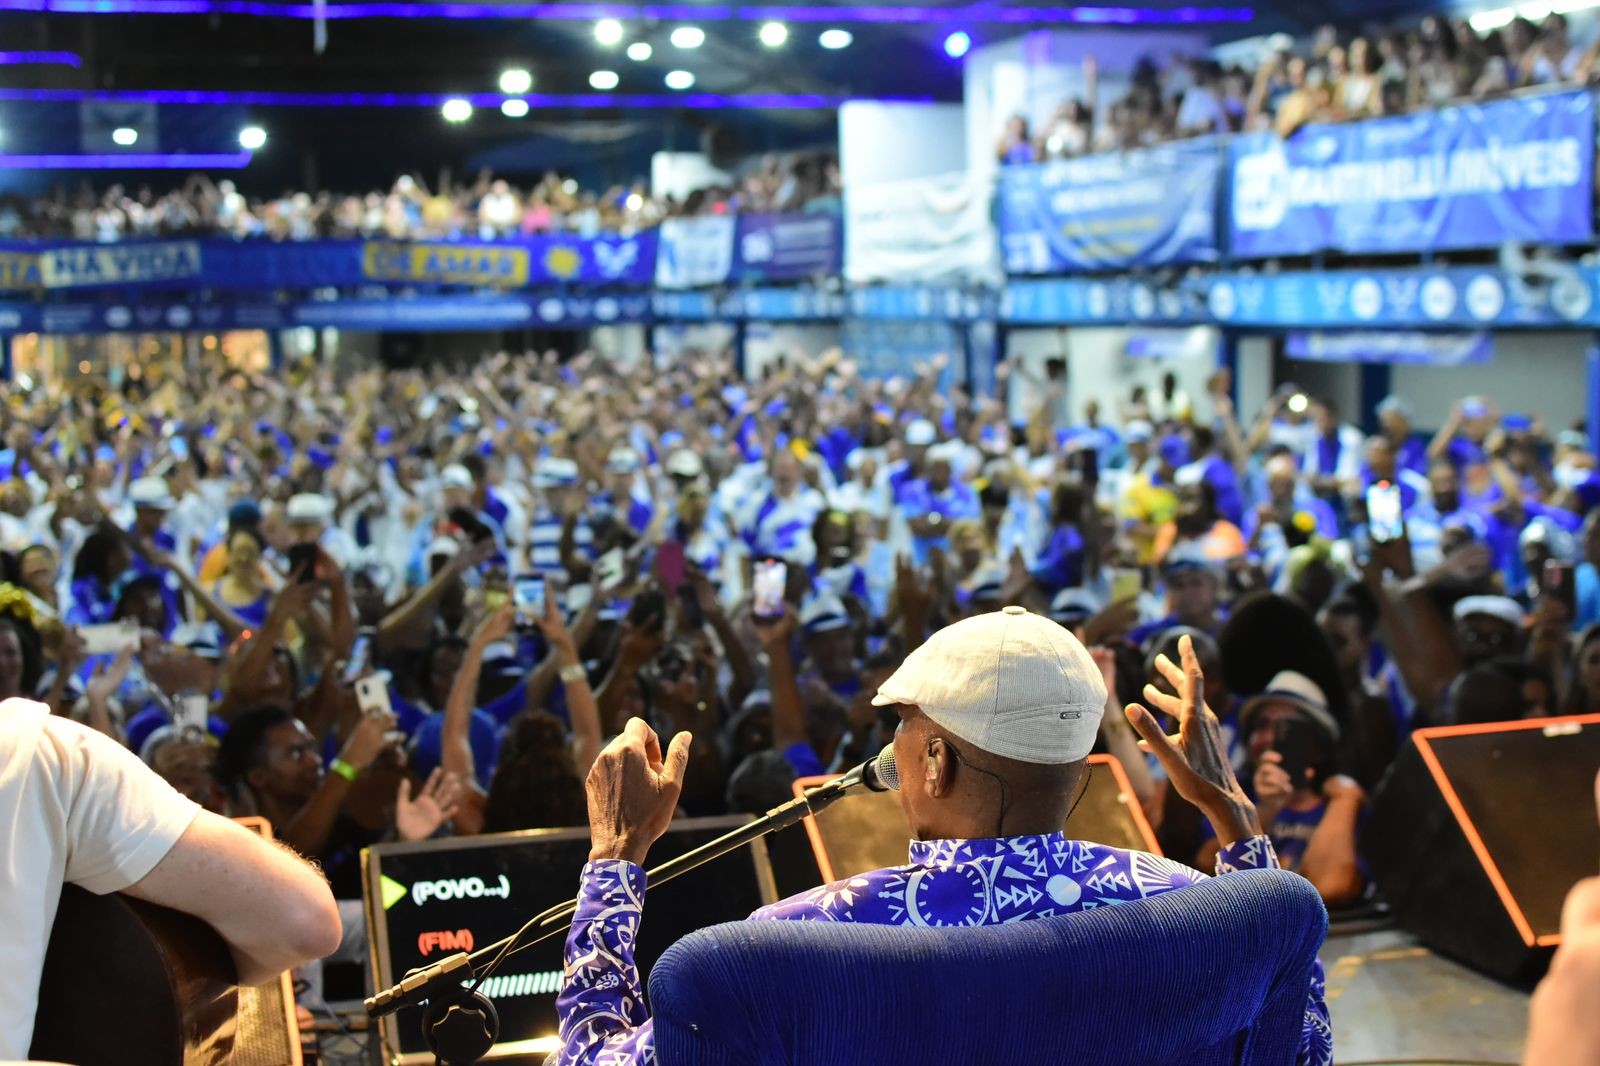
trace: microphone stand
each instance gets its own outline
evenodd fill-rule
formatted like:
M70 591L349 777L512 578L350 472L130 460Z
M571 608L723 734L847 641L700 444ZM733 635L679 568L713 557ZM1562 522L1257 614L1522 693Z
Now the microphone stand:
M493 973L505 959L566 929L579 904L576 899L559 904L533 917L513 935L470 953L458 952L428 966L410 971L402 981L363 1001L368 1017L378 1019L405 1007L432 1000L437 1005L453 1004L471 1013L474 997L483 1000L476 1013L488 1006L487 1018L494 1018L492 1005L476 993L477 985ZM854 787L864 784L875 792L891 787L879 766L887 759L890 775L893 771L892 748L886 748L882 755L832 780L701 846L646 872L648 888L664 883L768 834L788 827L824 809ZM489 1025L485 1019L488 1041L477 1053L458 1051L440 1060L451 1063L474 1063L497 1039L498 1019ZM432 1022L425 1018L425 1034L432 1045L435 1035ZM462 983L473 979L472 987L463 991Z

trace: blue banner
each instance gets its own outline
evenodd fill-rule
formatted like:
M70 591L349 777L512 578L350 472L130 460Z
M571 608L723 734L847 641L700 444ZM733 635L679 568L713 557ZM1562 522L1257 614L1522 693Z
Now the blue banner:
M735 278L752 281L774 281L837 276L842 268L843 245L840 219L832 215L811 213L770 213L737 216L737 248L734 266Z
M425 242L329 240L303 242L184 240L105 244L13 242L0 243L0 291L74 290L101 287L173 287L263 291L368 285L397 285L517 289L565 284L647 287L654 279L657 236L652 230L628 236L608 234L587 238L571 235L541 235L505 242Z
M651 296L641 293L593 296L494 294L429 295L402 298L329 300L280 303L260 300L192 302L186 301L30 303L18 301L0 302L0 332L40 332L50 334L217 332L232 330L278 330L304 326L380 332L442 332L534 328L577 329L616 324L643 323L652 320Z
M1433 366L1456 366L1487 363L1492 360L1494 347L1492 335L1486 331L1467 332L1425 332L1410 330L1380 331L1345 331L1335 332L1296 330L1287 334L1284 351L1290 358L1309 361L1345 363L1409 364Z
M1001 297L999 314L1003 322L1019 325L1048 325L1146 322L1166 324L1186 324L1207 320L1204 292L1185 285L1160 285L1153 281L1124 278L1014 281L1008 284Z
M1594 106L1592 93L1578 90L1347 124L1306 126L1286 141L1266 133L1237 138L1230 147L1230 254L1241 257L1307 254L1325 250L1374 253L1493 247L1507 239L1571 244L1593 235Z
M1008 166L999 173L998 214L1004 261L1008 274L1044 274L1214 262L1218 257L1216 208L1222 149L1215 141L1196 141L1121 153L1098 155L1031 166Z

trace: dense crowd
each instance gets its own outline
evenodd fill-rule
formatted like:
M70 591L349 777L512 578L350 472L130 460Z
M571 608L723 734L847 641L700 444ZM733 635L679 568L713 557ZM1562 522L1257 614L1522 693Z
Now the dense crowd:
M1146 56L1135 66L1125 95L1111 102L1099 101L1097 66L1092 56L1084 62L1082 97L1061 103L1042 129L1031 129L1026 116L1012 115L998 142L997 157L1007 165L1142 147L1183 138L1233 132L1272 130L1285 137L1309 122L1343 121L1400 114L1463 100L1483 100L1518 88L1590 84L1600 77L1600 37L1585 48L1572 40L1566 16L1552 11L1537 25L1521 15L1486 33L1478 33L1465 17L1425 16L1415 28L1350 36L1327 25L1305 47L1274 50L1254 71L1208 58L1177 57L1164 65Z
M601 232L629 233L659 224L664 218L774 211L839 211L841 189L837 162L832 156L806 153L785 157L770 154L751 164L727 185L710 185L681 198L653 195L643 182L613 186L602 192L581 190L577 181L549 172L527 189L484 170L472 182L452 182L447 172L433 189L418 175L403 175L388 189L358 194L288 191L274 198L247 198L232 181L193 175L182 188L159 194L147 185L133 191L117 184L99 195L86 185L73 194L61 188L45 200L31 201L13 196L0 199L0 238L68 238L106 243L127 239L194 234L285 240L368 237L490 240L563 232L592 236Z
M0 697L29 694L125 743L184 792L216 811L266 814L282 839L321 861L342 898L358 895L358 848L380 839L585 824L583 777L604 741L633 717L697 737L680 808L691 815L763 810L787 796L794 777L852 765L880 749L896 725L870 702L879 683L933 630L1017 602L1077 632L1102 666L1115 705L1166 682L1155 659L1190 635L1206 672L1207 695L1284 864L1305 874L1334 906L1357 905L1368 893L1356 848L1369 792L1415 727L1600 710L1600 481L1586 437L1469 397L1433 436L1417 435L1401 397L1382 404L1380 431L1365 436L1327 400L1285 389L1250 423L1236 420L1223 373L1204 396L1136 390L1116 415L1070 408L1062 386L1001 366L1001 384L1032 402L1032 417L1012 423L1001 400L939 389L940 359L911 379L867 380L836 351L747 383L721 358L697 355L667 369L504 353L474 367L250 377L219 362L173 375L156 366L120 383L11 393L0 452ZM1105 714L1101 745L1121 759L1168 855L1207 869L1217 841L1139 749L1122 713Z

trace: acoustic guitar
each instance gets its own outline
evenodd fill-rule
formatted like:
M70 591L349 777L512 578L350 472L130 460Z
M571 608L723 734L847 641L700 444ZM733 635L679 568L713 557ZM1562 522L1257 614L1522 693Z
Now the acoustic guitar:
M168 908L117 895L98 896L71 884L65 886L50 938L39 990L39 1003L30 1058L78 1066L223 1066L231 1060L238 1023L239 993L232 956L220 936L202 920Z

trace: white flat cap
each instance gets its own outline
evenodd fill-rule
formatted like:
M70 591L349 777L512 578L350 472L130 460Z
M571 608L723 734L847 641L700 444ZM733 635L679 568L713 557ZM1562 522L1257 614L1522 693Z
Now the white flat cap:
M1035 764L1066 764L1086 758L1095 742L1107 695L1100 669L1080 642L1057 623L1013 605L999 612L974 616L939 631L915 651L880 688L873 705L913 704L944 730L992 754Z

